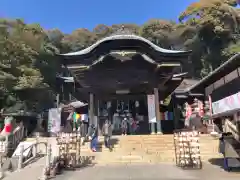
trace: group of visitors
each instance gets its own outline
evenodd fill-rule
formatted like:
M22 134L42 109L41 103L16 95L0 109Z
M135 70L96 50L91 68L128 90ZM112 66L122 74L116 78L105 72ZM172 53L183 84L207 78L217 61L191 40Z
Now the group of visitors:
M98 128L96 124L86 124L85 121L86 117L88 122L89 117L81 115L76 113L74 108L71 113L68 115L64 129L65 133L70 133L73 131L79 131L81 134L82 143L89 140L90 142L90 147L93 152L96 152L97 148L98 140ZM121 127L122 135L133 134L137 131L138 127L138 122L132 118L126 117L124 117L121 122ZM101 132L103 133L101 133L104 137L104 143L105 147L111 149L110 143L110 139L112 135L113 127L111 123L108 119L106 119L102 127Z
M107 120L106 120L102 128L102 134L104 137L104 143L105 147L109 149L110 150L111 150L110 139L112 135L112 124ZM93 152L96 152L98 141L98 132L97 128L93 123L89 128L88 135L90 142L90 147Z
M92 124L91 124L88 129L88 131L86 135L84 137L84 141L90 140L90 147L93 152L95 152L97 151L98 139L98 129L96 125ZM107 119L104 124L102 129L102 133L104 137L104 144L107 149L108 147L110 151L111 149L111 147L109 142L112 135L112 126L111 124ZM82 131L79 129L78 129L78 130Z
M128 118L127 117L123 118L123 119L121 123L122 135L127 135L128 131L130 134L135 134L137 132L138 128L138 122L132 118Z
M97 150L98 138L98 127L94 124L92 124L88 125L85 120L87 118L89 119L86 115L83 119L83 115L80 115L75 112L75 110L74 110L68 115L65 126L63 131L67 133L71 133L72 131L76 131L80 132L82 139L81 137L82 143L83 143L87 141L90 141L90 147L93 152L96 152ZM105 146L111 150L110 143L109 145L110 138L112 134L112 126L111 124L107 119L104 124L102 129L102 133L104 137L104 142Z

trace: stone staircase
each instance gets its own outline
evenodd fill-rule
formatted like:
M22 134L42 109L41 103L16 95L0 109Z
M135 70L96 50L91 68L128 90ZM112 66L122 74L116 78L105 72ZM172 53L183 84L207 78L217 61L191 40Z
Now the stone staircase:
M111 152L106 148L104 146L103 141L103 137L99 137L98 152L91 152L89 146L89 142L81 147L81 152L82 158L91 159L93 163L101 164L124 163L158 163L162 162L167 163L175 163L175 151L174 146L173 135L135 135L133 136L113 136L112 139L113 148ZM201 152L202 160L207 163L211 159L219 158L222 156L218 152L218 139L214 139L214 138L208 135L201 135L200 140Z
M114 147L110 153L109 149L105 148L103 141L103 137L99 137L98 152L92 152L89 147L90 147L89 142L87 142L81 146L81 159L87 163L107 164L124 163L158 163L162 162L167 163L175 163L175 151L174 146L173 135L134 135L132 136L113 136L111 139L111 143ZM222 155L218 153L218 139L213 137L209 135L200 135L200 149L201 157L203 162L207 162L212 159L222 158ZM55 140L55 138L40 138L39 141L42 142L49 142ZM40 148L42 152L45 152L45 147L43 146ZM31 141L35 139L28 138L27 141ZM51 146L55 149L57 149L56 145Z

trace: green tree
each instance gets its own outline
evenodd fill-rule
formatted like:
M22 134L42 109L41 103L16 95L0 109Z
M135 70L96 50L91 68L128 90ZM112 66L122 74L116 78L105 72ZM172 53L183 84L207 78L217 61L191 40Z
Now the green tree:
M0 70L1 88L2 96L6 96L4 99L8 100L9 98L14 96L15 100L20 99L26 102L29 100L29 95L24 97L22 96L24 91L29 90L31 91L31 98L34 96L33 91L40 88L49 88L49 82L53 82L56 72L50 73L45 71L45 75L43 70L51 66L52 69L56 69L56 65L52 63L51 59L59 50L54 46L53 46L44 30L37 24L26 24L21 20L18 19L14 20L5 19L1 19L0 22L1 31L0 36ZM48 58L45 58L47 54ZM50 78L53 81L49 81Z
M219 0L199 0L201 1L191 4L179 17L179 21L183 24L188 27L195 27L195 35L184 43L190 48L197 50L192 54L195 54L198 50L197 54L200 55L198 59L192 59L192 63L197 61L202 63L202 67L200 75L202 77L206 75L211 71L217 67L224 61L229 57L223 55L224 49L227 50L230 44L232 44L234 40L234 34L239 34L239 13L237 8L235 8L237 2L233 0L227 0L223 1ZM196 49L193 47L202 47Z

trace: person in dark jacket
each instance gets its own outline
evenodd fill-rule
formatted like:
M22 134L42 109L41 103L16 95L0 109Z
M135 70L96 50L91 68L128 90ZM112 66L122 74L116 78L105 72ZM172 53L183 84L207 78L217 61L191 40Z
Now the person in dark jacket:
M122 121L121 123L122 135L127 135L128 122L126 116Z
M91 142L90 143L90 147L93 152L96 152L98 140L97 128L93 123L89 128L89 133L88 135Z
M112 137L112 128L111 123L108 122L110 121L106 120L104 124L102 129L102 133L104 137L104 143L106 148L110 148L109 142L110 140L111 135Z

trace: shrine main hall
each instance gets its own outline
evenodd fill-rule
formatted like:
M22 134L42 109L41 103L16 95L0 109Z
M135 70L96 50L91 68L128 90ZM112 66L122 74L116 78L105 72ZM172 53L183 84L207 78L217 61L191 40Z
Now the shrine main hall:
M171 105L164 105L164 101L170 97L172 92L178 87L183 80L186 73L182 71L182 66L188 59L191 51L181 51L164 49L154 44L145 38L129 33L121 31L98 41L94 44L87 48L76 52L72 52L58 55L63 65L68 69L77 85L76 91L79 100L88 102L89 112L89 118L90 124L96 124L100 129L106 119L109 119L113 125L113 134L120 134L121 123L122 119L126 117L136 119L139 126L138 133L143 134L156 133L161 134L164 130L171 131L177 122Z

